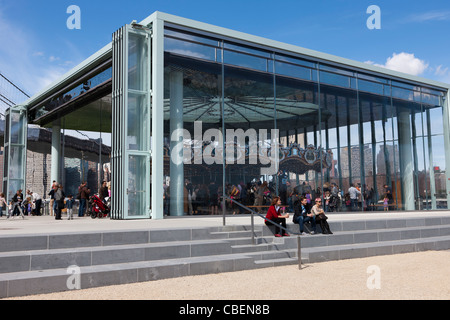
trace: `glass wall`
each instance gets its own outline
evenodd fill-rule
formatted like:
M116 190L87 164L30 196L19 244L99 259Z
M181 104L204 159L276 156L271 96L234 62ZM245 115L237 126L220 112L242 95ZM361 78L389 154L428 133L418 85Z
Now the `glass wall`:
M339 66L302 58L269 49L169 28L165 32L165 103L164 107L165 185L165 215L245 213L231 201L221 201L220 196L225 195L259 211L265 211L275 195L281 196L283 203L291 207L290 196L294 193L305 195L312 202L315 197L322 197L328 211L414 210L447 208L446 194L444 138L442 116L444 91L353 70ZM358 198L352 198L354 187Z

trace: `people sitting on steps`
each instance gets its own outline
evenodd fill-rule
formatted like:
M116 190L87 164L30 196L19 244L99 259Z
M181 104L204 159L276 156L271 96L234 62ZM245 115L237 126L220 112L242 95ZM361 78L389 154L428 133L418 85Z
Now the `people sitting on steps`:
M322 230L322 234L333 234L330 229L329 225L327 222L328 217L325 214L322 205L322 199L320 198L316 198L315 201L315 205L312 207L311 212L315 217L315 220L316 224L319 223Z
M282 213L282 206L281 208L282 203L280 197L277 196L273 198L273 199L266 215L266 219L265 224L268 226L274 225L275 227L275 237L281 237L281 233L284 236L289 236L289 234L284 230L280 230L281 228L277 225L281 225L281 226L286 229L286 218L289 218L289 213ZM275 225L268 221L266 220L274 221Z
M304 235L304 224L310 221L312 230L311 230L310 234L315 234L316 230L316 223L315 216L310 211L310 207L308 204L307 198L305 197L300 197L300 200L295 204L294 205L294 215L293 222L299 224L299 230L301 235Z

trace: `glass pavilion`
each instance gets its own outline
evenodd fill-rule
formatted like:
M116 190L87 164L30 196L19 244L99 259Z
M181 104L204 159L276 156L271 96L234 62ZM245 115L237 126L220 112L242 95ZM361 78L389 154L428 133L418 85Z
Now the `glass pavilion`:
M286 195L287 186L312 189L313 195L325 197L324 189L335 183L341 191L341 209L346 211L345 198L350 184L358 186L365 196L359 197L359 210L378 210L387 189L391 190L390 210L423 210L448 209L450 185L449 85L298 47L159 12L155 12L141 22L123 26L113 34L112 42L65 75L59 80L21 105L8 109L5 139L5 166L4 189L10 198L18 188L25 189L26 137L27 124L35 124L52 129L52 180L59 180L64 165L61 161L61 129L109 132L111 136L111 160L101 158L101 162L111 161L112 219L162 218L166 215L179 216L192 212L207 213L214 196L229 195L232 186L257 184L267 180L274 193ZM270 159L276 159L276 171L264 170L271 165ZM228 139L228 132L241 133L242 138ZM198 198L193 209L190 190L194 190Z

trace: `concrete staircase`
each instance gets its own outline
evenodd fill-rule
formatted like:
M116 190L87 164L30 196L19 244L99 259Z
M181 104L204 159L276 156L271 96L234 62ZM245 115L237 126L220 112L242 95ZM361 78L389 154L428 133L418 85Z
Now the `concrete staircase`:
M0 236L0 298L96 287L195 275L253 269L298 263L297 252L297 236L275 238L269 227L261 225L255 227L256 245L251 242L251 229L249 225L220 227L112 231L35 235ZM303 263L307 263L429 250L441 250L450 249L450 215L427 218L425 212L423 218L346 220L329 222L333 235L311 235L301 236L301 251ZM289 229L297 233L298 226L290 223Z

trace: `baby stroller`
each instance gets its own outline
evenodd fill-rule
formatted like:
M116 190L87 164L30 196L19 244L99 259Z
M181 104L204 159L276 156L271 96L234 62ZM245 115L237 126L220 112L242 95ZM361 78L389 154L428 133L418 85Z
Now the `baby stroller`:
M108 203L109 198L105 198L105 200L101 200L97 195L94 195L90 197L89 202L90 215L92 219L99 218L107 217L110 213L110 209Z

